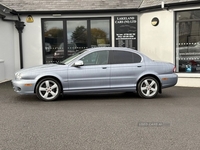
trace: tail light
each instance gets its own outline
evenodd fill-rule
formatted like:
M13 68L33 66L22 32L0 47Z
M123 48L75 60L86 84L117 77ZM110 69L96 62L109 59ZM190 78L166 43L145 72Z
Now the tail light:
M175 74L176 71L176 67L174 66L173 71Z

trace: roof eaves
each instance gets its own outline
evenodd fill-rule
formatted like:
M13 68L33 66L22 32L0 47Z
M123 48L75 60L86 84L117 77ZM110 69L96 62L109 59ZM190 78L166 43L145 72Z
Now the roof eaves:
M0 14L6 16L6 14L10 13L12 10L6 6L2 4L0 4Z
M181 2L178 3L174 3L164 4L168 7L178 7L186 5L189 6L193 5L200 4L200 1L198 0L199 1L196 0L195 1L191 1L183 2L179 3Z
M107 9L91 10L58 10L42 11L17 11L20 15L29 14L78 14L82 13L80 14L85 13L85 14L88 13L106 13L121 12L139 12L138 8L130 8L126 9Z
M164 4L164 9L177 8L185 6L187 7L196 6L196 4L199 4L200 6L200 1L195 0L195 1L180 2L174 3L170 3ZM140 7L139 10L140 12L153 11L162 10L163 8L161 7L161 3L160 5L156 5L147 7Z

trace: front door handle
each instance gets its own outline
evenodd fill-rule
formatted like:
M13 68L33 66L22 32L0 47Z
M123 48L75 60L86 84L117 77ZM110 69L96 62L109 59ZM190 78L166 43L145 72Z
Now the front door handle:
M102 67L102 69L107 69L107 67Z

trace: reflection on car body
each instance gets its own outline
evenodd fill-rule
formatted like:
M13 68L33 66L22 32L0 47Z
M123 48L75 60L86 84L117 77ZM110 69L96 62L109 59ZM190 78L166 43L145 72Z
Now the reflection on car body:
M47 64L30 68L20 70L15 74L15 78L12 82L15 91L20 94L32 94L36 93L37 97L40 99L48 101L52 100L56 100L60 94L69 93L95 93L124 92L137 92L141 97L146 98L153 98L165 88L173 86L177 83L177 76L175 73L175 66L171 63L162 62L154 61L149 58L143 54L135 50L129 48L115 47L100 47L98 48L92 48L83 50L72 56L66 59L59 64Z

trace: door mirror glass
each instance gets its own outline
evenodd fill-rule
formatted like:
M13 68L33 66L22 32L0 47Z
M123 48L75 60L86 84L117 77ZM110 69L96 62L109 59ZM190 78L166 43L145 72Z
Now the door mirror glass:
M83 66L84 64L82 60L80 60L74 63L75 68L76 67Z

